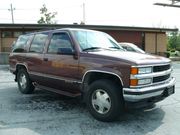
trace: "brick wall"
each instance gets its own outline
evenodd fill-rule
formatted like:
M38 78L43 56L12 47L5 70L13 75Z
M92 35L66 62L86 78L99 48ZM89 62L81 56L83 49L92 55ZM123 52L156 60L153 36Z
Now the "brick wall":
M149 53L158 54L166 52L167 48L167 38L166 33L146 33L145 36L145 51Z
M2 38L2 52L10 52L11 51L11 47L12 43L17 39L15 38Z
M118 42L128 42L136 44L138 47L143 48L143 41L142 32L134 31L103 31L109 34Z

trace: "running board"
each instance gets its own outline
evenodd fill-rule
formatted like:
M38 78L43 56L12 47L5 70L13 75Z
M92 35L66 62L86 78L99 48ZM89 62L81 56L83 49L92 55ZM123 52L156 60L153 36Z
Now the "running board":
M75 94L69 93L71 92L64 91L57 89L51 88L37 84L38 83L33 82L33 84L35 87L49 91L59 94L64 95L71 97L77 97L81 95L81 93Z

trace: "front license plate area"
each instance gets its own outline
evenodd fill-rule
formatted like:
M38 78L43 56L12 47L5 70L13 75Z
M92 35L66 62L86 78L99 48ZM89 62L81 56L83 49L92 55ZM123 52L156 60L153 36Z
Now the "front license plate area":
M173 86L169 88L166 88L163 93L164 96L166 97L174 93L175 91L174 90L174 86Z

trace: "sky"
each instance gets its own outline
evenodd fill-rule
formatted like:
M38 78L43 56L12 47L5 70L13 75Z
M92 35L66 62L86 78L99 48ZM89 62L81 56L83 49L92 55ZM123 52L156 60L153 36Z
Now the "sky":
M14 9L14 23L28 23L36 24L39 19L41 15L39 10L44 3L50 12L57 12L56 18L54 20L59 24L67 24L80 23L83 19L83 3L85 3L85 23L88 25L105 25L128 26L146 27L169 28L180 28L180 17L178 17L180 14L180 8L165 7L157 6L153 5L153 3L158 2L162 2L169 3L169 0L28 0L30 1L22 0L0 0L0 23L12 23L11 12L7 9L10 9L10 4L12 3Z

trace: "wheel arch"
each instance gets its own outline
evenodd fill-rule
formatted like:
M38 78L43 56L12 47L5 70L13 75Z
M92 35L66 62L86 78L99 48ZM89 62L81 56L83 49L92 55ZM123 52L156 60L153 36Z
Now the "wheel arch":
M112 80L116 82L117 82L122 88L124 84L123 83L122 79L118 74L111 72L107 71L95 70L88 70L88 72L87 70L83 76L82 81L82 91L85 92L89 89L86 88L93 82L100 79L105 79Z
M22 63L18 63L16 64L15 75L15 81L17 81L17 76L18 70L20 70L22 68L26 70L27 72L28 70L27 65L26 65Z

